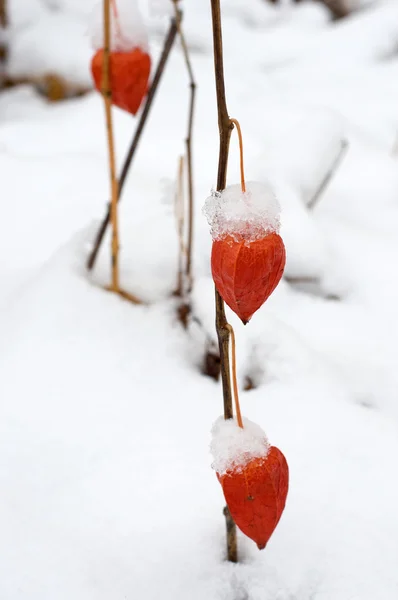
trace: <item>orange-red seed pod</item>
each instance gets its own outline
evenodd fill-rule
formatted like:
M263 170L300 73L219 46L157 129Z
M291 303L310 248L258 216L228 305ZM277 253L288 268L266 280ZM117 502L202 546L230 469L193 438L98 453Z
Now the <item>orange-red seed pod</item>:
M276 233L270 233L263 238L249 243L244 240L236 241L230 236L213 242L211 259L212 275L218 291L225 302L238 316L245 325L272 293L280 281L284 270L286 259L285 247L282 238Z
M221 476L217 475L222 487L227 505L234 521L241 531L256 543L259 549L264 549L277 525L284 509L288 491L289 473L287 461L281 451L277 448L272 446L266 457L252 459L249 463L240 470L232 470Z
M139 48L135 48L128 52L110 52L110 76L112 96L112 103L122 109L134 115L138 112L141 103L147 92L150 72L151 62L150 56ZM102 86L102 71L104 55L103 49L99 49L93 57L91 64L91 69L96 89L101 92Z

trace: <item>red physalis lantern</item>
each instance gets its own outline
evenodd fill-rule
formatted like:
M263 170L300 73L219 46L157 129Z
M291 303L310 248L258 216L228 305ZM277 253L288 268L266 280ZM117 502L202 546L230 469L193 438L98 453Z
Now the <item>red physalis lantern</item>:
M205 211L212 228L213 241L211 261L212 275L218 291L225 302L240 318L245 325L267 299L277 286L283 274L286 258L284 243L279 234L279 217L280 207L270 187L266 185L255 183L248 183L244 193L238 185L230 186L221 192L217 192L206 201Z
M146 27L142 19L137 0L111 0L110 29L110 77L111 99L114 105L134 115L137 113L147 92L151 65L151 60L147 50L148 44ZM91 61L91 70L95 86L98 91L102 91L103 80L102 82L104 57L104 31L102 2L94 9L91 36L96 52Z
M112 96L112 103L122 109L134 115L137 113L148 89L148 82L150 73L151 61L150 56L139 48L135 48L127 52L111 52L110 57L110 73ZM101 92L102 84L102 71L104 54L102 48L96 52L91 63L91 69L96 89Z
M287 462L281 451L277 448L269 445L264 433L259 426L244 418L244 428L239 428L234 420L224 421L221 417L213 428L212 452L215 459L213 464L232 518L242 532L256 543L259 549L264 549L280 519L285 506L288 491L289 473Z
M256 543L259 549L264 549L277 525L284 509L288 490L288 467L285 457L277 447L271 447L266 458L255 458L239 471L230 471L222 476L218 476L231 515L236 524L242 532Z
M211 260L212 275L218 291L225 302L238 316L245 325L272 293L278 284L283 274L286 260L285 248L282 238L276 233L270 233L263 238L247 243L244 238L237 241L230 236L213 242Z

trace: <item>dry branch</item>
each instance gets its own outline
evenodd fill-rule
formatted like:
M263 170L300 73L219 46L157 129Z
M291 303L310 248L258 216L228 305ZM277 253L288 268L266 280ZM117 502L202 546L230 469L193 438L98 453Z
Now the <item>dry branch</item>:
M186 268L185 272L187 280L187 292L189 293L192 288L192 255L193 233L193 213L194 209L193 186L192 146L192 139L194 116L196 89L196 85L194 77L187 44L185 38L182 26L182 22L181 13L178 9L178 4L179 0L172 0L175 8L175 17L179 37L190 84L190 96L188 118L187 136L185 141L187 154L186 158L188 179L188 220L187 243Z
M225 190L230 139L233 125L229 118L226 101L224 77L222 33L220 0L211 0L212 23L213 27L214 63L216 87L219 135L220 140L217 185L217 191ZM232 393L230 378L229 343L230 333L225 314L224 303L216 288L215 292L216 302L216 328L219 345L225 419L233 419ZM236 526L226 506L224 513L226 518L227 540L227 554L229 562L237 562L237 539Z
M4 69L7 58L8 49L5 39L0 44L0 85L4 85ZM4 33L6 28L8 24L7 7L7 0L0 0L0 32Z
M110 10L110 0L103 0L103 7L104 11L103 15L104 25L104 54L102 84L102 93L104 100L106 120L106 125L108 146L109 170L111 186L111 197L110 214L112 229L111 254L112 258L112 277L111 290L115 292L119 292L119 249L118 222L117 208L118 196L118 184L116 174L116 162L114 144L113 124L112 115L112 95L110 75L110 45L111 41Z
M177 285L174 294L175 296L182 297L184 293L184 259L187 251L184 240L185 210L183 178L184 170L184 157L180 156L178 165L177 182L175 196L175 215L179 248L178 251L178 262Z

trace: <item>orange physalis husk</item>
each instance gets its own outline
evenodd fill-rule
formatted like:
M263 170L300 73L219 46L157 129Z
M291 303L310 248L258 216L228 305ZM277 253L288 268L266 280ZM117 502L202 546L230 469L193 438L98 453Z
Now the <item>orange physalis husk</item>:
M272 445L267 456L253 459L246 465L238 470L234 469L227 472L221 476L217 474L218 479L222 487L231 516L238 527L244 534L255 542L260 550L264 549L279 521L284 509L288 491L289 473L287 461L281 451Z
M137 113L148 89L148 82L150 73L151 61L150 56L137 47L127 52L120 52L112 51L110 54L110 74L112 98L112 103L116 106L134 115ZM102 71L104 55L103 49L99 49L93 57L91 64L91 69L96 89L101 92L102 86Z
M261 239L249 242L243 238L238 242L229 235L219 240L213 240L211 260L212 275L217 289L224 301L238 316L245 325L252 316L262 305L276 288L282 276L285 267L286 257L285 247L282 238L276 233L270 233Z

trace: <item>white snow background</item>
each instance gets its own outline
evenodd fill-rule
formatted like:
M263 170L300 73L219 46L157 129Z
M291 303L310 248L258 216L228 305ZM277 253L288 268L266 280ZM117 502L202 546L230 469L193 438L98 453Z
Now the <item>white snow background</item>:
M287 248L286 278L245 329L228 310L236 335L242 414L262 427L271 443L283 450L290 467L290 488L285 511L266 549L260 553L253 542L239 535L240 564L226 563L222 490L211 467L210 430L222 410L221 385L199 373L206 337L194 324L187 334L175 319L175 301L170 295L176 282L177 242L170 190L184 144L189 89L180 48L174 48L120 206L123 286L149 304L135 307L100 289L109 279L109 236L92 279L85 274L84 263L96 227L103 214L109 190L103 105L98 93L52 106L27 86L0 93L1 220L0 227L0 600L396 600L398 591L398 488L396 472L398 453L398 271L398 157L394 152L398 128L398 1L378 0L341 22L332 23L324 6L310 2L275 7L258 0L223 0L224 43L229 114L242 122L247 180L272 181L282 207L282 234ZM194 310L214 339L214 296L209 264L211 237L201 208L216 180L218 144L209 2L184 0L185 29L198 85L197 117L194 138L195 196ZM88 83L90 0L10 0L10 73L43 73L55 69L78 83ZM115 109L118 164L122 162L137 121ZM328 188L311 211L306 208L338 153L343 139L349 141L348 151ZM155 63L168 20L157 16L149 21L149 42ZM233 133L228 184L239 183L238 137ZM242 390L248 375L258 387L248 392Z

